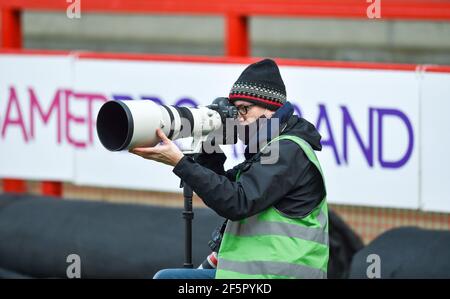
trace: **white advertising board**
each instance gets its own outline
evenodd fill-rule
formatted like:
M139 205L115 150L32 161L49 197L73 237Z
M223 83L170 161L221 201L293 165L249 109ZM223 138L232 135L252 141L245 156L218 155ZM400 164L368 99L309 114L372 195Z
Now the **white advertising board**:
M100 106L107 100L151 100L168 105L208 105L216 97L225 96L246 65L234 63L183 62L81 58L77 56L25 55L0 54L0 177L68 181L81 185L179 192L179 178L172 173L172 168L123 152L109 152L101 146L96 133L95 120ZM450 73L419 73L412 71L290 66L281 65L280 70L286 86L289 101L294 105L297 113L315 125L321 134L323 149L318 155L325 173L329 202L343 204L450 211L450 187L441 184L447 179L446 171L450 166L450 160L444 151L449 147L445 135L450 128L445 116L450 106ZM226 170L243 160L242 145L225 147L227 157Z

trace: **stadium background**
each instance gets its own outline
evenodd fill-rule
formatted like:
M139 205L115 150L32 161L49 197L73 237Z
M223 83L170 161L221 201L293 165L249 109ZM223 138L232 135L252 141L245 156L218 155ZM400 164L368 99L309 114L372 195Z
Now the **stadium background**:
M88 1L81 1L81 19L68 19L65 13L68 4L63 1L0 1L2 8L2 47L10 49L85 50L103 52L156 53L180 55L205 55L235 57L272 57L317 60L450 65L450 1L396 1L382 0L381 20L369 20L365 14L368 3L359 1L297 1L310 7L303 10L292 1L254 1L240 9L250 14L226 13L219 8L221 2L239 9L240 1L217 1L217 6L207 1L199 1L200 5L192 5L197 1L150 1L146 4L141 4L137 1ZM2 192L28 192L34 194L54 195L58 197L183 207L182 194L80 186L69 183L26 181L4 177L0 184ZM331 205L334 209L367 243L383 232L393 227L412 225L432 229L450 229L450 214L444 213L426 212L415 210L343 205ZM196 208L205 206L197 197L193 203ZM120 13L115 16L108 12Z

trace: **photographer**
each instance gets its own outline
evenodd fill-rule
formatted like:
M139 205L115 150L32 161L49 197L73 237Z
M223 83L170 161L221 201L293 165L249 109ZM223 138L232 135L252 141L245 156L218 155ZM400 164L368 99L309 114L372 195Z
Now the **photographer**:
M205 204L227 220L211 243L214 252L204 264L218 269L168 269L159 271L154 278L326 278L329 253L328 238L328 217L325 186L319 163L313 150L321 150L320 135L314 126L304 119L293 115L293 107L286 99L285 87L277 65L273 60L266 59L250 65L246 68L230 90L229 99L238 109L238 136L246 145L244 162L225 172L222 166L226 158L223 153L201 154L194 159L183 155L176 145L158 129L157 134L162 139L162 144L149 148L135 148L129 151L142 157L174 166L173 172L192 188ZM264 157L278 150L275 163L264 163ZM275 123L275 134L271 129Z

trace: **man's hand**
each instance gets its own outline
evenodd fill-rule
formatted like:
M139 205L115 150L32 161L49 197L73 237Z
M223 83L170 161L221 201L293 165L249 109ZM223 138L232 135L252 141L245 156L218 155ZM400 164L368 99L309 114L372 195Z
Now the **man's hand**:
M157 134L162 141L162 144L159 144L153 147L143 148L134 148L129 150L129 152L140 156L146 159L148 159L163 163L169 165L174 166L182 159L184 155L174 143L169 139L159 127L156 131Z

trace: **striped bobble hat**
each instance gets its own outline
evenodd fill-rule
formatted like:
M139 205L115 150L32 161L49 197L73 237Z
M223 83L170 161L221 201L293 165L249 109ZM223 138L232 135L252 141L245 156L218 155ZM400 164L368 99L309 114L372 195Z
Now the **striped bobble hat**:
M255 104L272 110L276 110L286 102L286 90L277 65L272 59L265 59L250 65L244 70L238 79L234 84L230 92L229 97L231 103L237 100L241 100L254 103Z

